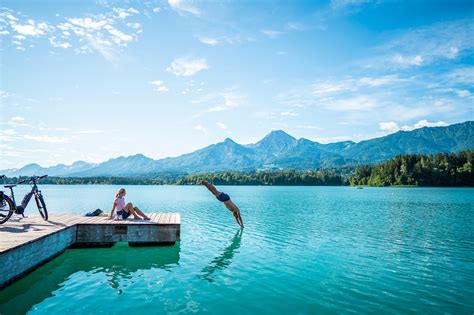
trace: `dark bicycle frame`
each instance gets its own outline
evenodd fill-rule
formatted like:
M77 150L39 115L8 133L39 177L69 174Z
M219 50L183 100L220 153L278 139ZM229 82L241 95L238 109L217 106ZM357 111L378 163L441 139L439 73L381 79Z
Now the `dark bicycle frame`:
M39 199L42 195L41 191L38 188L36 181L43 178L47 176L48 175L44 175L42 176L34 176L28 179L23 180L19 182L18 181L18 185L23 183L28 182L32 183L32 186L31 191L26 194L23 199L20 206L19 204L17 207L13 190L13 187L9 187L11 194L10 198L12 200L15 211L15 213L24 215L24 211L30 201L32 196L35 195L35 197Z

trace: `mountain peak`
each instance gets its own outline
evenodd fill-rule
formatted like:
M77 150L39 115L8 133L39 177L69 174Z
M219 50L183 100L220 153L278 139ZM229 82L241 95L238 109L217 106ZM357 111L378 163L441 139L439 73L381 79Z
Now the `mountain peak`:
M274 130L268 134L261 140L255 144L255 147L260 150L264 151L267 155L272 156L276 156L287 150L289 148L296 142L296 139L282 130Z
M273 130L262 139L263 140L269 138L275 139L273 138L282 139L287 139L296 140L296 139L284 131L282 130Z

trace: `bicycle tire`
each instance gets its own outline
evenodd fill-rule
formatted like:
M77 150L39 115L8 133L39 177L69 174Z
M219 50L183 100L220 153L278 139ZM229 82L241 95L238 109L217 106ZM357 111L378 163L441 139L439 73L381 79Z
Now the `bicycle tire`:
M0 224L7 222L14 212L15 210L12 200L8 197L8 196L4 195L0 197Z
M48 219L48 215L46 206L42 195L35 195L35 199L39 213L46 222Z

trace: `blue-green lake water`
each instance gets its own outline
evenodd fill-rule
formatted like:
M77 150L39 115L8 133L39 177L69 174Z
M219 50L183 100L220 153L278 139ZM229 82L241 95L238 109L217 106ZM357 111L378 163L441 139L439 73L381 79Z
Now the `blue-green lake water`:
M173 246L132 248L125 243L103 249L71 249L0 292L0 314L65 314L178 314L199 313L222 314L412 313L438 313L473 314L474 307L474 189L416 188L367 188L360 190L348 187L221 187L241 209L245 228L240 230L229 212L204 187L162 186L126 186L128 199L146 212L181 212L181 241ZM42 185L42 189L50 213L83 213L99 208L109 211L117 186L56 186ZM38 214L32 203L25 213ZM28 188L24 186L17 190L19 196Z

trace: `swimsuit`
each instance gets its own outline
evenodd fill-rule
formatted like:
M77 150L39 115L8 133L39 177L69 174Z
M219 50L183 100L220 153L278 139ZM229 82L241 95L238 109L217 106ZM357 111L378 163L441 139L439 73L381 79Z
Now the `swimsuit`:
M230 200L229 194L228 196L226 193L222 192L216 197L218 201L225 202Z

